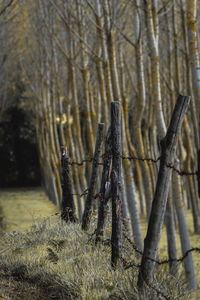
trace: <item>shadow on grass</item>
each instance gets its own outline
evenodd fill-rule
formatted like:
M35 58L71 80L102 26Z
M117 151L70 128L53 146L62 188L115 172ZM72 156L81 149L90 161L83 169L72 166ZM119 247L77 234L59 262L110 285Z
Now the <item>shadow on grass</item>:
M55 274L50 274L46 272L42 271L38 268L38 273L32 275L29 268L24 264L18 263L12 264L5 264L0 266L0 278L1 296L10 296L9 300L10 299L22 300L21 299L31 300L42 299L40 300L50 299L54 299L58 300L65 299L78 299L78 295L71 287L65 286L63 284ZM9 287L9 292L7 291Z
M81 224L67 224L58 219L54 222L49 218L45 220L39 220L30 230L21 233L16 231L9 232L1 234L0 243L0 287L0 295L3 299L20 300L40 300L57 299L55 300L76 299L106 299L121 300L125 299L136 300L148 299L155 300L160 299L160 291L170 299L188 299L188 294L185 288L185 284L179 275L176 279L170 275L167 268L159 268L153 284L157 289L146 288L144 298L138 291L137 286L138 268L134 267L130 269L126 270L120 264L115 272L110 266L110 247L103 244L95 245L95 237L92 239L96 223L95 217L91 222L91 229L88 233L81 231ZM137 264L139 262L133 250L125 240L123 240L124 251L123 255L125 259L134 260ZM110 237L109 232L105 239Z

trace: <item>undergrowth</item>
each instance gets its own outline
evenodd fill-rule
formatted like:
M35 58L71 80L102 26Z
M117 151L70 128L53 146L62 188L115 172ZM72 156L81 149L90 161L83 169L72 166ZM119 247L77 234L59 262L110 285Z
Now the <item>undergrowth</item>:
M183 280L171 277L168 272L167 267L158 268L151 287L146 286L145 296L138 295L137 284L138 269L136 266L125 270L121 264L116 271L112 270L110 263L110 244L106 243L95 246L95 235L91 234L94 232L96 221L92 222L90 232L82 232L80 224L67 224L57 219L57 222L52 223L50 218L43 220L37 220L37 223L29 230L22 233L14 231L7 233L1 233L0 246L0 296L4 299L25 299L25 300L46 299L155 299L188 299L188 295ZM123 257L128 261L134 261L136 265L139 263L137 256L131 246L125 239L123 242Z

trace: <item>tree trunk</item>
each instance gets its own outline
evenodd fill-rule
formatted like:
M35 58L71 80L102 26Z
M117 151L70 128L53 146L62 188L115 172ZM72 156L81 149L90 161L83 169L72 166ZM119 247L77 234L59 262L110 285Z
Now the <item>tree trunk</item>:
M190 248L191 250L189 235L186 218L184 201L182 197L182 194L180 180L180 176L176 173L174 171L173 176L173 203L174 201L177 216L180 238L181 242L182 254L183 256ZM192 254L191 252L185 257L184 262L184 266L187 283L189 289L195 289L197 288L197 284L195 274ZM179 161L177 160L176 168L180 169L179 168Z
M142 291L146 281L147 283L151 282L152 277L154 270L155 262L152 261L152 259L156 259L158 252L158 247L161 235L161 229L163 222L169 189L172 170L170 166L174 166L174 160L178 138L181 128L184 116L189 103L190 98L187 96L182 96L180 95L177 100L172 116L171 120L166 136L161 143L162 152L161 156L160 167L157 182L156 189L151 211L148 228L147 235L144 242L144 249L141 266L140 268L138 282L138 286Z
M173 209L172 200L172 192L170 188L170 192L168 197L165 215L165 223L167 234L168 255L169 260L173 260L169 262L169 265L170 273L174 276L178 277L178 264L176 260L177 258L176 236L175 226Z
M106 216L108 208L108 200L110 196L110 190L111 186L110 179L111 164L112 160L111 145L111 130L109 127L108 132L106 137L105 152L106 156L104 160L104 164L103 169L101 183L100 192L100 196L98 208L98 220L96 234L96 243L101 240L101 237L103 237L103 233L104 229Z

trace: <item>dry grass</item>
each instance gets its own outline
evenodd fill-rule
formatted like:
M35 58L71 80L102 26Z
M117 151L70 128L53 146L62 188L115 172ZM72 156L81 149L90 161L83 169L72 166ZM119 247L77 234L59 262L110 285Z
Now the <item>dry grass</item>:
M44 218L45 212L50 216L56 212L56 208L52 204L52 209L47 212L47 206L50 207L51 203L47 202L41 189L33 191L22 191L16 194L10 212L17 215L15 207L19 207L17 203L23 197L22 193L26 194L24 201L28 201L29 209L22 206L27 213L25 220L27 223L20 227L21 231L14 231L2 232L0 244L0 299L24 299L28 300L45 299L163 299L154 289L146 288L146 296L139 295L137 289L137 281L138 269L135 267L125 270L120 265L117 271L113 271L110 266L110 246L103 245L95 246L92 234L96 225L96 217L93 216L90 232L84 233L79 224L66 224L61 222L58 216ZM189 296L185 288L184 277L180 272L179 280L170 276L168 272L167 266L158 269L153 284L154 288L164 294L170 299L198 299L198 291ZM126 260L138 262L133 249L124 241L123 255ZM4 221L9 217L5 213L9 214L8 201L3 206ZM34 205L31 209L32 200L28 198L29 192L35 194L35 200ZM161 242L162 254L166 255L166 249L164 243L165 237ZM21 217L18 215L15 220L23 220L22 210L20 210ZM145 234L145 223L142 219L142 224L143 234ZM5 191L3 197L4 201L10 194ZM106 230L108 238L110 233L110 227ZM2 193L0 196L0 206L2 203ZM29 229L24 232L24 227ZM10 222L7 226L11 226Z
M31 230L23 233L13 232L3 234L1 240L1 251L5 250L0 256L1 296L6 299L103 299L142 299L139 295L137 289L137 279L138 269L136 268L125 270L120 265L117 271L113 271L110 266L110 247L103 245L95 246L94 241L89 233L83 233L79 224L67 224L63 223L58 219L56 223L52 224L49 218L45 220L39 220L37 225L34 225ZM158 273L158 278L153 282L157 289L169 297L169 299L186 299L186 292L183 284L168 275L165 269L160 269ZM137 261L133 250L127 244L125 258ZM158 299L157 293L153 290L147 288L147 294L146 299ZM26 294L28 288L31 292L30 296ZM92 224L93 231L95 224Z

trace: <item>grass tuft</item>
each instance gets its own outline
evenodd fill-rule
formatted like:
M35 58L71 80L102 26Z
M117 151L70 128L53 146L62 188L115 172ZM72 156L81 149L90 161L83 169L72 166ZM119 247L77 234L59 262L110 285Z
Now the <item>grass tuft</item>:
M166 267L158 268L151 288L146 286L145 296L139 295L137 288L138 267L133 267L124 271L123 265L119 265L117 270L113 271L110 265L110 247L109 243L101 244L95 247L95 236L91 234L95 231L96 222L94 218L91 224L91 230L88 232L82 232L80 224L67 224L58 218L56 222L51 222L51 218L43 219L38 218L37 223L34 224L31 229L21 233L16 231L6 233L2 233L0 244L0 297L7 299L24 299L28 300L45 299L132 299L162 299L164 294L168 299L187 299L188 295L184 284L180 278L173 278L168 272ZM133 250L125 240L123 242L123 258L129 261L135 261L136 264L140 263ZM109 231L104 239L109 239L110 233Z

